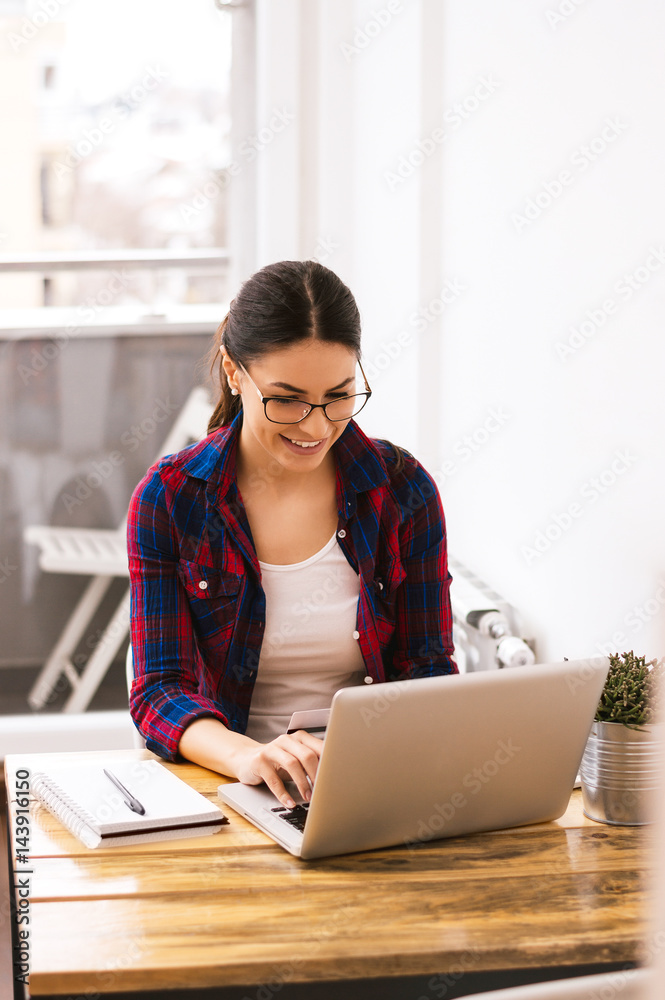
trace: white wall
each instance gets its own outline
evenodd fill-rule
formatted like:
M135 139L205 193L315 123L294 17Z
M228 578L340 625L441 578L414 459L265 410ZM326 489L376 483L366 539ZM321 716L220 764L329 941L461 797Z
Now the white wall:
M662 191L665 157L662 121L664 8L654 0L560 5L574 12L560 21L546 14L555 4L448 0L443 56L447 102L469 92L477 75L490 73L500 85L479 111L465 122L444 151L444 259L470 286L446 323L441 374L444 455L460 459L442 489L454 552L513 600L534 626L544 658L573 657L599 647L659 655L665 592L665 541L657 498L662 495L663 406L660 400L665 354L661 332L665 281L665 239ZM454 453L461 438L483 424L492 406L501 406L505 421L468 461ZM583 334L568 353L559 349L583 323ZM624 285L622 275L636 274L636 291ZM530 219L525 221L527 202L540 196ZM564 184L553 184L564 169Z
M260 124L277 105L293 113L293 121L257 158L256 266L281 258L318 256L350 283L364 319L364 356L373 368L375 395L360 422L370 434L392 438L414 451L440 482L452 552L517 606L544 659L578 656L602 648L659 655L665 599L665 552L656 499L662 492L663 411L659 378L665 359L657 322L665 286L662 180L665 155L662 122L664 8L656 0L606 1L444 0L257 0L257 118ZM556 350L586 320L580 346L563 359ZM621 276L649 279L630 293ZM591 483L600 476L602 495Z

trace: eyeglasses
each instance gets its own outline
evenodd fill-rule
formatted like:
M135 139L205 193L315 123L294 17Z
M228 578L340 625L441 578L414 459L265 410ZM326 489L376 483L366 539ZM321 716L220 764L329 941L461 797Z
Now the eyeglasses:
M266 418L270 421L280 424L290 424L299 422L307 417L314 408L322 408L327 419L333 422L347 420L359 413L366 404L372 393L359 360L358 362L365 384L366 392L340 396L324 404L315 404L288 397L267 397L263 395L245 368L238 363L238 367L243 371L256 390L259 397L263 404Z

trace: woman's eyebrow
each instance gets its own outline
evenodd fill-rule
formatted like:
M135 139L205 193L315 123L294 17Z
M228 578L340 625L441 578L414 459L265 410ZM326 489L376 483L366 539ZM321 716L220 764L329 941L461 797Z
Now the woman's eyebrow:
M306 394L306 390L302 390L284 382L276 381L267 384L271 386L282 388L286 390L301 394ZM350 382L355 381L355 375L351 376L328 391L328 393L332 392L345 386Z

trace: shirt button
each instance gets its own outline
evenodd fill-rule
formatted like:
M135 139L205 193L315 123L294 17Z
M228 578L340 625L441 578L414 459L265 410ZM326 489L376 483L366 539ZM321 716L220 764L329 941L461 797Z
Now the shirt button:
M355 630L354 631L352 634L352 636L355 640L359 639L360 635L359 631Z
M198 583L199 589L204 590L208 588L208 584L205 580L203 580Z
M373 683L373 679L370 675L366 675L364 679L364 683L369 684Z
M338 533L338 537L341 538L347 537L346 536L346 531L345 529L341 529Z

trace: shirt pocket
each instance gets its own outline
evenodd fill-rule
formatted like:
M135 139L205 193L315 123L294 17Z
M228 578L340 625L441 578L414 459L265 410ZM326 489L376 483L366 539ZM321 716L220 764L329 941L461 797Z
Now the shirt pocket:
M237 619L242 578L239 574L226 572L181 559L178 565L178 575L186 593L196 633L199 639L218 641L231 633Z
M396 607L397 596L399 587L407 576L401 564L396 562L389 565L384 573L376 572L373 583L373 601L378 634L381 645L387 645L395 630L397 612Z

